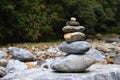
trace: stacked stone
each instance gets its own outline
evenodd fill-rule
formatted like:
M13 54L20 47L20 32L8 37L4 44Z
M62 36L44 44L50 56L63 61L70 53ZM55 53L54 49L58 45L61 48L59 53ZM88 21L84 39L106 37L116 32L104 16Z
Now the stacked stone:
M91 45L87 42L85 41L86 35L83 33L82 33L85 29L85 27L84 26L80 26L80 23L76 21L76 18L72 17L70 21L67 22L65 28L64 26L62 30L67 33L64 36L65 42L61 43L58 48L62 51L67 53L67 55L62 57L56 58L54 62L51 64L51 68L56 71L71 72L79 72L84 71L96 61L95 58L95 56L91 55L84 54L91 48Z

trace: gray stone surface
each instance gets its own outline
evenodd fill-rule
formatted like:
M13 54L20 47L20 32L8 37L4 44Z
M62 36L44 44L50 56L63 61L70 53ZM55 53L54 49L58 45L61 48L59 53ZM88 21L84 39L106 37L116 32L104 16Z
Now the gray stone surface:
M4 52L2 51L0 51L0 58L1 60L4 56Z
M104 58L106 57L103 55L102 54L100 51L94 49L90 49L87 53L86 51L86 54L94 55L96 57L96 61L101 62L106 60Z
M0 67L0 77L2 77L6 75L5 68L1 66Z
M106 57L114 57L112 58L116 57L118 53L114 51L112 51L108 53L105 53Z
M8 74L9 73L13 73L19 71L24 70L28 68L25 64L26 63L21 62L18 60L9 60L8 64L6 68L6 73Z
M65 42L61 43L58 47L61 51L68 53L82 53L83 55L83 53L88 51L89 49L90 47L91 49L91 46L88 42L84 41L77 41L75 42L69 43Z
M72 21L68 21L67 20L66 25L71 26L79 26L81 24L79 22L75 20L70 20Z
M83 26L64 26L62 29L63 32L83 32L85 29L85 27Z
M114 64L120 64L120 54L116 54L116 56L114 58Z
M75 32L71 33L66 33L64 36L64 40L65 38L66 42L70 42L81 41L85 40L86 36L84 33L78 32Z
M39 69L35 69L27 70L23 71L10 74L7 75L3 78L0 80L120 80L120 65L112 65L114 64L110 65L112 64L105 65L101 65L95 64L96 65L92 65L91 68L90 66L86 72L78 73L61 73L50 71L42 71L42 73Z
M55 61L50 64L52 65L50 65L52 69L56 71L69 72L79 72L83 71L93 64L94 62L95 64L95 60L96 61L94 56L92 55L79 55L71 54L69 55L64 57L56 58L56 60Z
M20 60L21 61L32 61L34 58L33 54L29 51L21 48L13 47L9 47L10 54L16 59Z
M120 43L120 39L116 38L111 38L104 41L107 43L114 43L112 42Z
M8 62L8 60L2 59L0 59L0 66L5 67L7 66Z

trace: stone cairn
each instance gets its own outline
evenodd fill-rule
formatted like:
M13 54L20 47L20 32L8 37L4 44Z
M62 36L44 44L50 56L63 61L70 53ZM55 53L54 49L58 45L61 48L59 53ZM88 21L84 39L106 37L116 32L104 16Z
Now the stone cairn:
M66 22L66 26L62 28L64 29L62 29L66 34L64 36L65 42L61 43L58 47L60 50L68 54L66 55L65 56L56 58L51 65L50 65L52 69L56 71L67 72L80 72L84 71L90 66L95 63L96 59L95 61L95 56L86 54L86 53L91 47L91 46L86 40L85 42L86 35L83 33L82 33L85 29L85 27L84 26L80 26L80 24L77 20L76 22L76 18L72 17L70 21Z

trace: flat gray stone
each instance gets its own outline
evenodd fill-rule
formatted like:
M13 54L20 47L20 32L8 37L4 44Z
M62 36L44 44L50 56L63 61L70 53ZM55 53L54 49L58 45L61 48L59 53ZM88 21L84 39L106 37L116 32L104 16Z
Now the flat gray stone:
M34 69L22 71L6 75L5 77L0 80L120 80L120 65L111 64L105 65L95 64L91 66L87 69L87 71L86 72L78 73L60 73L52 71L42 71L42 72L38 69Z
M91 49L91 46L88 42L84 41L77 41L75 42L69 43L65 42L61 43L58 47L61 51L68 53L79 53L83 54L83 53L88 51L89 49L90 47Z
M67 21L66 24L66 25L73 26L79 26L80 24L78 21L74 20L69 20L71 21Z
M56 71L69 72L78 72L85 71L85 69L86 69L94 63L96 62L94 61L96 61L94 56L92 55L77 55L71 54L69 55L64 57L56 58L54 62L52 62L51 67L52 69Z
M13 47L9 47L10 54L16 59L20 60L21 61L32 61L34 59L34 55L29 51L21 48Z
M68 32L66 33L71 32L82 32L86 29L85 28L84 26L64 26L62 29L63 32Z
M81 41L85 40L86 36L84 33L78 32L75 32L71 33L66 33L64 36L64 40L65 38L66 42L70 42Z

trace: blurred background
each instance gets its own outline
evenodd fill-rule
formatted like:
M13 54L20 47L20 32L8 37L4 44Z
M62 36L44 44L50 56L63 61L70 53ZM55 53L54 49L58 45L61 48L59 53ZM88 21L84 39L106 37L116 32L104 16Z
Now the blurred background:
M63 39L63 34L62 29L65 25L68 20L70 20L71 17L76 17L77 21L79 21L82 26L85 26L86 29L84 33L89 37L91 38L95 38L99 33L101 35L118 34L119 36L120 32L120 0L0 0L0 44L9 43L28 42L35 42L50 41L54 41Z

